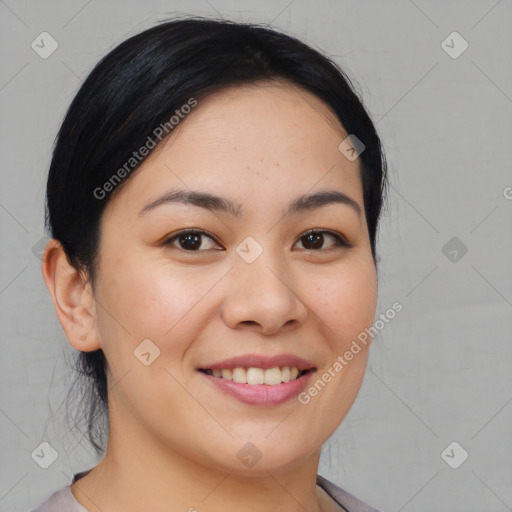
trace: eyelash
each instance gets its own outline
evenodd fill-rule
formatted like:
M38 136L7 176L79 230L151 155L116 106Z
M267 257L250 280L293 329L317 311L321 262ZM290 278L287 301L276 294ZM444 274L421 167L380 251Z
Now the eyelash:
M333 237L336 243L335 246L328 249L303 249L309 252L328 252L334 250L353 247L353 245L342 235L334 231L318 229L311 229L303 233L299 238L299 240L310 235L327 234ZM162 244L164 246L171 246L174 240L189 234L203 235L211 239L218 244L214 236L206 231L198 229L186 229L175 234L165 240ZM173 248L189 253L195 253L206 252L209 250L187 250L176 246Z

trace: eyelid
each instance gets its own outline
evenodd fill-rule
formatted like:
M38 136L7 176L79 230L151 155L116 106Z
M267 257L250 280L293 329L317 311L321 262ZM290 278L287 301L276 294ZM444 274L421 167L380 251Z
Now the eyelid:
M338 243L338 248L342 247L349 248L353 247L353 243L344 235L336 231L330 229L320 228L311 228L299 236L299 240L305 236L312 234L326 234L330 235L335 238ZM324 252L328 250L308 250L314 252Z
M187 228L179 231L164 237L161 243L162 246L172 245L171 242L180 236L184 236L188 234L199 234L211 238L216 244L221 245L218 241L215 235L203 229L195 228ZM176 248L184 252L207 252L205 251L186 251L176 246Z

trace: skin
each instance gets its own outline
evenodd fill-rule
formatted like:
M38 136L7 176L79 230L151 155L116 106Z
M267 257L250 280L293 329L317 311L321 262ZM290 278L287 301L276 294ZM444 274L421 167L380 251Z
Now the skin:
M139 511L151 504L151 511L185 510L216 511L314 511L341 510L315 483L321 448L347 414L361 386L369 350L365 347L305 406L296 397L278 406L266 407L245 404L215 388L195 368L247 353L271 355L291 353L312 361L318 372L309 383L313 383L347 350L360 332L373 324L377 297L377 280L364 213L363 194L358 160L349 161L337 148L347 134L326 105L309 92L281 83L229 88L204 99L111 198L102 217L98 270L95 291L70 265L59 243L52 239L47 246L41 269L60 321L72 346L83 352L103 348L108 364L110 434L105 456L91 472L72 486L73 496L90 511ZM211 192L242 204L241 218L184 204L165 204L138 216L145 204L176 187ZM326 189L341 190L360 205L361 215L345 204L332 204L283 218L284 207L299 195ZM208 230L215 238L202 237L195 252L177 239L165 247L161 241L187 227ZM302 235L312 227L341 233L352 242L352 248L339 247L328 233L315 246ZM263 253L250 265L234 250L249 235L263 247ZM134 355L135 348L147 337L160 349L160 356L146 367ZM253 443L263 455L254 467L244 467L236 454L247 442Z

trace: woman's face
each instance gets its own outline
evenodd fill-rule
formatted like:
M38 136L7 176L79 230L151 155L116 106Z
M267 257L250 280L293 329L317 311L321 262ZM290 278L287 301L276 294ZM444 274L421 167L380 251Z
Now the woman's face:
M96 291L96 331L108 363L111 433L122 427L122 441L140 447L159 446L159 453L179 454L208 466L243 473L287 469L312 456L335 430L351 406L361 385L369 351L365 346L348 361L344 356L359 333L372 324L376 307L377 281L364 212L363 195L358 159L351 161L337 148L347 135L321 100L303 90L274 84L229 89L201 101L164 144L126 181L109 202L102 219ZM229 369L253 367L247 374L252 383L268 377L267 384L246 384L229 381ZM182 195L200 193L222 198L218 200L167 201L178 189ZM326 191L349 197L348 201L317 201L298 198ZM295 382L274 384L294 376L295 371L270 369L295 366L308 372ZM235 380L243 380L246 372L235 370ZM322 233L307 236L312 227Z

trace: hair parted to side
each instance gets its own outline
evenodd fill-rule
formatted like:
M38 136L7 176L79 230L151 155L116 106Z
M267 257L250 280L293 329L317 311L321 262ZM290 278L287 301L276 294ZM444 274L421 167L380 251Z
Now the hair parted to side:
M47 183L45 220L49 235L60 242L70 262L90 283L94 292L101 216L112 195L122 184L109 193L104 186L116 173L129 180L131 172L121 173L133 152L154 138L155 128L169 122L174 113L192 98L199 102L208 95L232 86L278 81L300 87L317 96L332 110L348 134L355 135L366 147L359 157L366 217L374 262L377 267L376 244L378 224L387 189L387 167L384 152L374 126L350 80L336 63L297 39L264 25L197 17L186 17L163 22L124 41L99 61L82 85L68 109L54 145ZM105 451L108 428L108 403L106 361L102 350L80 352L77 361L78 376L68 394L68 399L82 398L81 410L86 419L86 435L98 454ZM129 167L134 171L147 156ZM98 187L103 187L102 198L98 199Z

